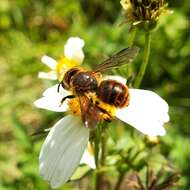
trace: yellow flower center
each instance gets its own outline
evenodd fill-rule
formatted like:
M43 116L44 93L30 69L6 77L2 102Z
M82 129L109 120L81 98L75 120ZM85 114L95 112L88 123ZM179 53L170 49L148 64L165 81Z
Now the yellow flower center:
M62 81L63 79L63 77L66 71L71 68L78 66L77 62L71 59L69 59L65 57L62 56L58 61L57 65L56 66L56 73L59 81Z
M106 112L104 114L102 111L101 116L104 121L105 120L111 120L115 115L116 111L116 107L109 104L105 103L99 99L97 97L94 93L90 93L88 94L89 98L91 98L93 102L93 104L102 109Z
M79 98L78 97L76 98L71 99L68 101L68 105L72 114L75 115L80 116L81 114L80 107Z
M113 106L103 102L97 98L95 94L94 93L91 93L87 94L87 95L89 99L89 101L92 100L93 104L93 105L97 107L97 110L101 111L99 113L99 118L97 118L103 121L104 120L108 121L113 120L111 119L115 116L116 110L117 109ZM68 101L68 105L72 114L79 116L81 115L81 113L79 99L78 97L71 99Z

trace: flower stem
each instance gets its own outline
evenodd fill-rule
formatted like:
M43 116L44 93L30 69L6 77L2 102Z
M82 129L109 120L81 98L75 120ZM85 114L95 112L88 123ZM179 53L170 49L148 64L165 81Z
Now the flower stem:
M135 39L137 31L137 29L138 28L134 27L131 29L130 36L128 41L128 45L129 47L133 46ZM132 76L133 74L133 65L131 64L129 64L127 68L127 76L128 78Z
M135 88L139 88L141 84L142 80L146 70L149 59L150 52L150 48L151 36L150 32L146 32L145 35L145 45L144 50L143 63L141 65L140 70L136 77L136 79L134 85Z
M134 26L131 30L130 37L128 43L129 48L130 47L133 46L136 35L137 31L137 28L135 27Z
M99 163L100 165L99 160L100 148L99 144L100 146L100 141L99 132L100 126L97 126L95 140L95 161L97 173L96 174L96 185L95 183L96 188L94 189L99 190L101 177L100 176L99 170L100 166Z
M100 170L103 166L104 168L105 163L106 153L106 133L104 129L105 127L103 124L102 126L98 126L97 133L96 132L95 147L95 161L97 170L96 177L96 190L100 190L101 188L102 181L104 173L101 171Z
M100 173L97 173L96 176L96 188L94 189L99 190L100 190L101 186L101 178L102 178Z
M114 190L119 190L125 176L125 172L120 172L119 177L118 175L118 179L114 188Z
M97 126L96 133L94 141L95 151L95 160L96 168L100 167L99 166L99 129L98 131L99 127L100 126Z
M102 134L101 143L101 166L104 166L105 165L106 151L106 134L105 130Z

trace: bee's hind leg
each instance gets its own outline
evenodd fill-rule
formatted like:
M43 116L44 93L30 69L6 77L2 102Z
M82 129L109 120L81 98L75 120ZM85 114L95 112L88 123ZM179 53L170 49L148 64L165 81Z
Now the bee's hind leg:
M107 118L104 118L105 121L110 122L112 121L112 116L104 109L99 106L96 107L102 112L102 113L107 115Z

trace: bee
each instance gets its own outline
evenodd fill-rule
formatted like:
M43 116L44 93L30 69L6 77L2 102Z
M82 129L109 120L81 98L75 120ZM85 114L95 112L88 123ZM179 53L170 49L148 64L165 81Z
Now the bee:
M103 80L100 84L96 92L98 98L102 101L106 103L114 106L117 108L121 108L127 106L129 101L129 93L127 85L124 85L124 84L114 80Z
M87 71L80 68L76 67L70 69L64 74L63 79L58 86L58 92L61 85L65 89L73 92L73 95L66 96L62 99L61 103L67 99L78 97L80 105L80 109L82 120L85 126L85 127L92 128L99 122L102 120L101 115L106 114L108 122L112 117L107 110L103 108L99 105L99 101L100 101L117 108L121 108L127 106L129 101L129 94L127 85L124 84L115 80L105 79L102 78L101 72L105 70L115 68L131 62L138 54L139 48L134 46L132 47L126 48L113 55L98 65L95 69L91 71ZM87 96L90 94L94 94L97 100L94 102L92 97Z

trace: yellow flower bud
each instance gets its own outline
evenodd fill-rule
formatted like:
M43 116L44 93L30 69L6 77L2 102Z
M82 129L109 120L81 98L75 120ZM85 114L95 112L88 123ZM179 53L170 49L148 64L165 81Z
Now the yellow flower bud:
M149 31L155 28L160 17L163 13L170 13L167 9L168 4L163 0L121 0L120 2L123 8L128 21L132 23L132 26L138 26L143 29L147 31Z

